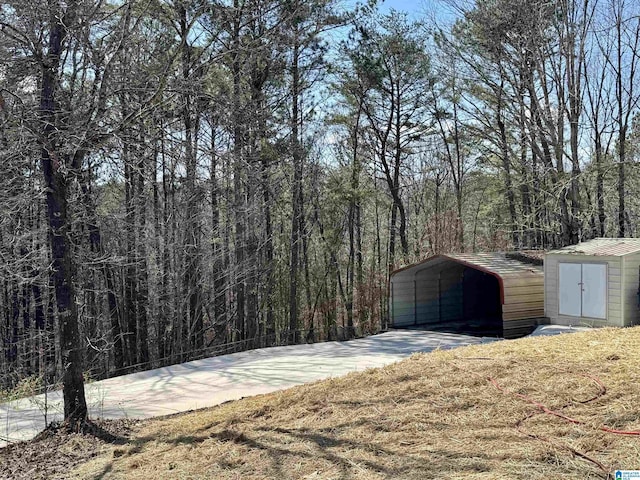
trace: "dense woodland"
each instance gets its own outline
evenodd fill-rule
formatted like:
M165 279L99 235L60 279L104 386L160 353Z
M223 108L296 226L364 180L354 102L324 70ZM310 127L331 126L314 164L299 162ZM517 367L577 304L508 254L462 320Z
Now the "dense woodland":
M396 267L441 252L550 248L597 236L635 236L640 224L637 111L640 98L640 5L630 0L481 0L435 4L421 16L381 11L379 5L333 0L13 0L0 3L0 386L9 389L28 377L44 388L63 381L67 416L83 416L82 377L101 378L209 355L278 344L349 338L386 328L388 274Z

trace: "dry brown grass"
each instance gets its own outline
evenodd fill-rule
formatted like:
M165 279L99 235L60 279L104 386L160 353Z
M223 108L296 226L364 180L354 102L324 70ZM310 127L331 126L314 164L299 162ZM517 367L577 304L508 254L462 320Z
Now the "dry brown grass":
M630 430L640 429L640 327L631 329L605 329L586 333L524 339L414 356L394 365L222 405L218 407L145 423L126 446L115 447L71 474L77 478L166 479L421 479L450 478L481 479L571 479L606 478L606 474L585 455L606 468L640 468L640 437L615 435L598 430L601 425ZM507 390L524 394L585 423L574 424L540 412L521 398L500 392L485 378L492 377ZM606 387L606 393L599 396L599 385L582 374L595 375Z

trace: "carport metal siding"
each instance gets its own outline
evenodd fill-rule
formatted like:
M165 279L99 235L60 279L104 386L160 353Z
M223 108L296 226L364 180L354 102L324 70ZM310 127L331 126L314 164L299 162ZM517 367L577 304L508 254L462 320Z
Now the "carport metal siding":
M422 284L416 289L416 282L420 273L435 279L436 266L440 268L438 281L442 282L442 272L450 271L445 276L445 287L452 276L459 278L460 272L465 266L493 275L499 282L504 330L508 331L511 327L508 322L514 323L513 328L518 328L520 320L541 318L544 314L544 275L541 268L506 258L500 254L453 254L432 257L422 262L394 272L391 278L391 290L392 322L394 326L407 326L419 323L419 314L429 307L423 304L422 295L432 298L427 291L442 292L443 284L432 290L434 280L426 292L422 292ZM438 297L439 318L445 320L460 314L453 310L462 306L461 298L455 291L442 298ZM413 299L415 303L412 312L409 303Z
M540 318L544 316L544 273L542 268L514 260L508 259L502 254L459 254L452 257L464 262L472 268L484 271L496 277L499 281L502 307L502 316L505 330L510 329L508 322L526 319Z
M539 318L544 316L544 277L541 271L537 276L533 276L521 277L515 274L502 277L503 283L503 321L508 322L513 320L533 318Z
M439 273L439 298L440 312L439 321L444 323L461 319L463 315L463 285L461 280L464 269L464 265L452 265L444 263Z
M415 312L415 305L414 301L415 295L415 281L409 282L391 282L392 299L391 303L392 311L392 317L394 325L399 326L406 326L415 325L416 321Z
M429 317L436 318L440 318L442 312L439 300L439 292L440 288L439 271L442 265L435 265L416 271L415 276L414 287L416 291L415 297L416 301L416 315L415 322L420 324L420 319Z
M465 266L459 265L453 265L447 260L427 265L422 265L413 272L413 279L396 280L391 282L391 303L393 325L398 327L420 325L426 324L425 318L437 319L438 322L444 322L461 317L462 297L461 285L458 280Z

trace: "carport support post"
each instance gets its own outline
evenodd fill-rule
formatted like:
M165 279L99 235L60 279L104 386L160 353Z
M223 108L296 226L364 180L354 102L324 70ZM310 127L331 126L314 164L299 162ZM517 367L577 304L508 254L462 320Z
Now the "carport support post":
M392 325L395 323L395 319L394 298L394 283L390 280L391 295L389 308L391 316L390 320ZM388 324L387 326L384 327L388 327Z
M438 322L441 323L442 321L442 296L441 275L441 271L439 271L438 274Z
M414 279L414 326L417 326L417 281Z

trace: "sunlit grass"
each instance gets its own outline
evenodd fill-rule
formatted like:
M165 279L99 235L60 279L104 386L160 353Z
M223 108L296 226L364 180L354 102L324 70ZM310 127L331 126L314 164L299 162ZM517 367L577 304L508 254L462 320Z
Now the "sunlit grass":
M416 479L443 478L488 479L499 478L544 479L557 478L570 479L605 478L608 469L635 468L640 457L640 437L609 434L599 429L602 425L627 430L640 430L640 328L608 329L554 337L537 337L417 355L390 366L226 404L208 409L143 423L127 445L112 448L71 474L78 478L167 479L339 479ZM528 400L498 390L489 377L508 392L520 393L582 423L574 424L542 412Z

